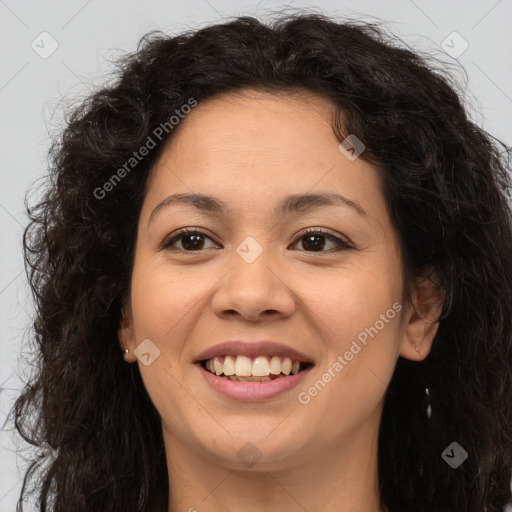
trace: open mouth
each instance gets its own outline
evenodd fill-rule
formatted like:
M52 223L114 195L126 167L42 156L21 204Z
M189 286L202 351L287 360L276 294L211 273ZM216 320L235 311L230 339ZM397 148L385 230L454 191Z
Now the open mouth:
M251 357L236 355L227 355L223 356L216 356L207 360L198 361L202 368L214 375L221 378L234 381L251 383L258 382L268 382L274 380L288 377L300 373L313 365L313 363L307 363L300 361L293 360L287 357L271 356L263 356Z

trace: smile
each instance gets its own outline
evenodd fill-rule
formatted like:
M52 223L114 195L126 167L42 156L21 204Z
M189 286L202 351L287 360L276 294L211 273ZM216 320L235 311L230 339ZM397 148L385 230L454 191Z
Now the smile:
M300 382L313 366L313 364L292 360L286 357L272 356L260 356L254 357L227 355L223 356L216 356L210 359L202 361L196 364L208 384L217 392L235 400L248 401L253 401L273 398L296 386Z
M204 361L204 368L214 374L223 377L242 382L263 382L283 377L303 371L307 364L287 357L271 356L267 356L249 357L241 355L235 356L228 355L224 356L216 356L208 360Z

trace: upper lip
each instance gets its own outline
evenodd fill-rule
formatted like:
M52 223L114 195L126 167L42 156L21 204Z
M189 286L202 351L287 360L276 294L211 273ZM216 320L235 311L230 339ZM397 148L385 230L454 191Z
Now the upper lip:
M300 351L279 343L270 341L259 341L255 342L239 341L228 341L209 348L200 353L196 358L196 362L207 360L216 356L229 355L243 355L248 357L267 356L274 356L287 357L294 361L299 361L305 363L313 363L312 359Z

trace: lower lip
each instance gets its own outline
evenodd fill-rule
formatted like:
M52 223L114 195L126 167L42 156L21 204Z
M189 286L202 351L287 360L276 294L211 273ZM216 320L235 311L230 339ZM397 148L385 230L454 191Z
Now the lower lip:
M298 385L298 384L312 368L312 365L297 374L262 382L240 382L216 376L202 367L200 363L195 363L207 383L217 392L235 400L242 401L256 401L274 398Z

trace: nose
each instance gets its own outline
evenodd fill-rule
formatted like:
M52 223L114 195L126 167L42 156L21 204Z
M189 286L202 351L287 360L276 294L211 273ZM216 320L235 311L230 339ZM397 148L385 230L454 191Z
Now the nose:
M260 320L281 319L291 316L295 309L295 302L293 293L290 287L291 283L287 283L284 273L278 269L275 260L268 249L264 249L260 255L253 261L246 259L234 250L231 270L220 280L212 299L212 308L214 313L221 318L238 317L253 322Z

